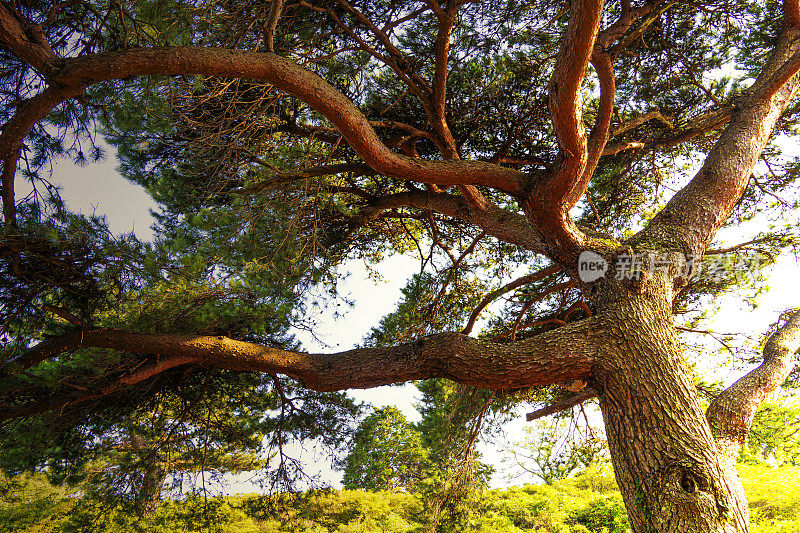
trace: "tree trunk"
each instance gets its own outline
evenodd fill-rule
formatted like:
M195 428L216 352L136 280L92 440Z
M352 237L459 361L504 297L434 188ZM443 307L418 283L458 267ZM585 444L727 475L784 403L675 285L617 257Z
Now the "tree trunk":
M635 293L617 286L615 298L604 298L607 303L597 317L611 333L612 343L601 347L593 382L598 391L616 477L626 506L633 531L637 533L748 532L748 510L743 490L735 470L724 465L701 406L672 323L671 297L654 287L638 287Z
M162 462L154 455L152 461L148 461L143 474L142 482L136 495L134 504L137 515L141 518L145 518L155 512L159 505L162 488L166 478L167 470Z

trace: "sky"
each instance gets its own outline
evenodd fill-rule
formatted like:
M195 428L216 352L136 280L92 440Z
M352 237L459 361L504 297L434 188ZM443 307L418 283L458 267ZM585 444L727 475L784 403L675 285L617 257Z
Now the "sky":
M381 265L382 282L369 279L365 267L355 262L348 263L349 273L339 287L340 291L357 304L344 317L334 320L331 313L322 312L318 318L319 326L314 332L327 346L320 345L308 334L298 331L298 337L310 351L338 351L351 348L360 343L379 318L393 310L401 297L400 289L419 267L417 259L392 256ZM101 163L78 167L67 161L58 162L54 167L53 180L63 185L62 196L69 209L87 214L104 214L111 230L117 233L134 231L140 239L152 238L150 210L156 207L147 193L140 187L121 178L117 172L113 149L109 149L109 158ZM784 309L800 306L799 259L788 254L783 256L768 274L770 289L760 296L758 308L753 310L737 297L722 298L711 324L715 330L726 333L739 333L759 339ZM412 422L420 419L413 405L417 400L416 387L406 385L351 392L356 398L376 406L393 405L401 409ZM524 411L521 407L518 418L506 428L509 441L481 448L485 461L499 466L503 447L522 439L525 426ZM320 455L310 450L303 455L310 465L316 465L321 476L336 485L341 475L331 470ZM706 370L721 380L729 384L744 373L727 361ZM492 486L506 486L510 481L499 471L492 482ZM31 188L18 177L16 186L19 198ZM735 244L742 236L733 233L726 235L725 243ZM713 340L707 339L709 349L717 349Z

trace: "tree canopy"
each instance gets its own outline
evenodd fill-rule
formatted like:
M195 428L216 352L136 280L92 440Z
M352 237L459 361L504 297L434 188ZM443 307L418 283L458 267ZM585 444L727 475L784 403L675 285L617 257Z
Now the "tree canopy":
M412 489L423 477L428 454L422 444L420 435L400 411L392 407L385 407L377 409L361 423L354 437L354 446L345 460L343 484L346 489L354 489L358 488L376 491L406 489Z
M182 402L204 388L204 376L256 373L274 434L326 439L335 448L355 407L339 391L438 377L472 388L474 424L545 387L561 387L555 410L598 396L613 463L633 531L747 531L747 504L733 465L761 401L789 376L800 341L800 313L783 315L764 348L762 363L703 407L676 326L676 316L696 317L717 293L752 283L750 275L798 242L797 154L783 148L797 142L800 80L800 7L797 0L685 1L516 1L273 0L269 2L184 0L1 1L0 6L0 72L3 229L0 243L3 361L0 366L2 438L35 444L20 469L71 456L102 434L117 432L143 402L168 394ZM421 264L396 312L382 319L361 347L337 353L307 354L291 335L294 327L313 329L314 297L322 289L335 306L337 272L348 259L364 260L380 270L380 259L394 253L416 254ZM144 186L159 204L154 242L109 234L102 219L69 213L48 175L54 158L67 157L82 165L103 157L102 137L117 147L122 175ZM773 225L728 246L714 239L723 227L746 228L761 212ZM18 195L14 180L28 180L33 192Z

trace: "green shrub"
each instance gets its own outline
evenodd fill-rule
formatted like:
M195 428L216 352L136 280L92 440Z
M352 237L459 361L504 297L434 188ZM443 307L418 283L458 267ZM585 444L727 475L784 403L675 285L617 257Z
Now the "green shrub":
M590 531L598 533L622 533L629 532L630 528L622 499L619 494L611 494L611 495L599 497L593 500L584 508L579 510L572 516L575 523L583 525Z
M606 465L602 466L594 465L589 467L575 477L575 483L577 487L583 489L604 494L608 493L617 492L618 489L615 476L611 467Z
M800 533L800 467L793 467L787 466L776 468L764 464L748 465L737 465L749 502L752 533Z

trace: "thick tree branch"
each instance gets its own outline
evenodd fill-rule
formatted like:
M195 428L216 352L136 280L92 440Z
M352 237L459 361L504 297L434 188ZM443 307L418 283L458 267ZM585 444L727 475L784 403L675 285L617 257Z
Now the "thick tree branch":
M545 252L544 245L525 216L505 210L491 203L481 216L476 217L471 207L463 197L442 193L423 191L399 193L379 198L371 205L363 209L353 221L356 227L360 227L378 218L383 211L400 207L412 207L438 213L473 224L479 227L487 234L509 243L514 244L535 252Z
M45 77L59 60L46 40L41 27L27 21L4 2L0 2L0 47L6 48L23 61L31 66Z
M713 433L721 452L731 460L735 460L741 447L744 443L751 427L756 411L761 402L777 388L788 376L795 364L795 355L800 349L800 309L785 313L787 317L785 322L766 342L763 352L763 362L759 366L737 381L713 400L707 411L707 417L711 425Z
M584 170L587 159L587 142L581 102L581 86L594 49L603 9L603 0L577 0L570 3L569 21L549 85L549 106L554 129L560 149L560 162L544 187L537 187L537 194L546 193L547 197L543 199L542 204L556 206L560 210L569 209L568 201L572 198L576 183Z
M614 106L615 88L615 79L611 56L601 51L596 46L591 61L598 75L601 90L599 107L597 117L587 143L587 160L581 178L575 185L567 201L569 206L575 205L585 193L609 138L609 133Z
M549 101L550 113L560 150L556 165L547 175L537 180L532 180L523 200L523 206L532 224L541 234L547 246L549 257L565 266L574 264L582 248L586 247L590 239L575 224L569 215L569 210L581 197L590 176L583 178L589 156L581 100L581 85L594 49L603 10L603 0L576 0L570 3L569 20L549 85ZM605 94L605 105L613 105L613 95ZM596 137L596 141L606 144L604 138ZM607 127L602 135L607 136Z
M773 97L777 91L793 78L800 70L800 50L797 50L793 55L762 84L756 84L756 88L753 93L752 97L765 100Z
M439 377L486 389L498 389L542 386L572 380L588 380L598 346L603 340L590 318L516 343L502 344L479 340L455 333L441 333L411 343L385 348L361 348L333 354L313 354L287 351L223 337L174 334L140 334L120 330L100 329L83 331L45 340L4 367L4 373L12 373L72 350L89 347L166 356L94 392L92 398L138 383L176 366L198 364L239 371L251 371L285 375L298 380L307 388L320 391L331 391L355 388L367 388L413 380ZM7 411L3 417L20 416L22 411L29 411L30 405Z
M434 129L441 138L445 149L443 155L445 159L458 159L455 141L446 120L446 100L448 71L448 59L450 47L450 40L458 6L458 2L451 2L445 11L438 4L438 0L426 0L426 4L432 9L438 19L439 23L434 52L434 78L432 86L433 93L431 100L432 113L431 120Z
M284 0L271 0L270 8L265 28L265 34L266 50L269 52L274 52L274 34L283 9Z
M586 387L577 394L571 397L554 403L548 406L526 414L526 421L532 421L547 416L561 412L590 399L597 397L598 393L596 390L590 387Z
M784 29L795 29L800 28L800 2L797 0L784 0L784 4L783 8L784 12Z
M701 169L690 182L671 199L668 203L632 241L647 240L670 243L679 246L685 253L694 254L702 253L708 246L716 232L728 217L746 188L753 169L770 137L780 115L791 103L800 89L800 63L797 59L800 51L800 40L795 32L785 31L777 42L772 55L768 60L754 84L738 101L728 125L707 157ZM775 78L788 80L779 87L775 87Z
M49 87L35 96L19 104L13 117L4 125L0 139L0 159L3 163L2 178L2 194L4 218L4 225L16 225L16 213L14 191L14 179L17 165L23 146L23 140L37 122L42 119L57 105L69 98L76 96L82 92L83 88L57 86Z
M17 125L13 130L7 127L0 138L0 157L8 157L10 147L18 146L33 124L60 102L79 93L86 86L104 81L144 75L190 75L195 74L249 78L265 81L301 99L332 122L359 155L377 172L402 179L445 186L456 185L480 185L495 188L511 194L518 194L526 174L494 164L476 161L430 161L415 159L397 154L382 143L367 119L348 98L318 76L290 61L275 54L193 47L166 47L122 51L114 53L91 55L65 60L51 78L60 85L58 89L49 89L27 102L37 101L42 113L19 112L9 123L16 121Z

